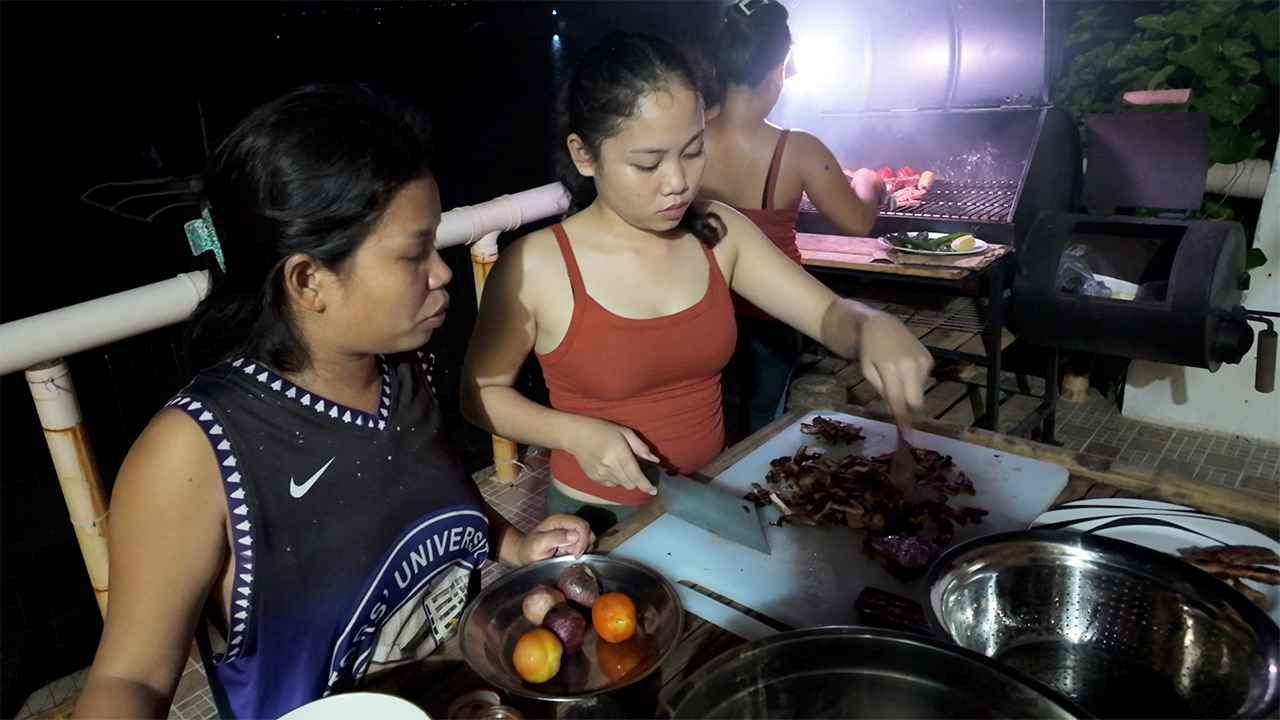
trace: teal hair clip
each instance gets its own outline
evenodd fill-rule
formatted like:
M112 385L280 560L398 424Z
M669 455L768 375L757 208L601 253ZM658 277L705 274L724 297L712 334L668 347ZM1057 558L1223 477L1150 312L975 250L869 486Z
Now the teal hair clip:
M213 250L220 268L225 274L226 270L223 252L215 231L208 207L202 210L200 218L185 223L184 227L190 246L193 255L199 255L207 250Z

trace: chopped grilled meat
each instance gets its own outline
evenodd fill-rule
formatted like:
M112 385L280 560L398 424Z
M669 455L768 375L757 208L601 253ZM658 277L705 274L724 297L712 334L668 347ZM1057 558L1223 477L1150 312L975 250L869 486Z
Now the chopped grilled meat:
M1247 585L1238 579L1233 578L1228 582L1232 587L1245 596L1248 600L1261 609L1268 610L1268 601L1266 595Z
M923 448L912 448L917 480L922 489L917 502L903 499L890 482L891 453L873 457L851 454L837 460L825 457L820 451L801 445L793 456L773 459L765 478L767 487L755 482L745 497L758 506L772 503L784 513L775 523L817 526L842 525L878 540L886 536L902 536L881 548L864 545L864 551L899 575L915 576L924 571L916 566L916 556L899 557L905 549L925 553L929 560L922 566L926 569L937 551L952 540L956 526L981 522L987 511L977 507L951 507L946 501L955 495L976 493L970 479L959 471L948 477L955 469L951 457Z
M1200 569L1210 573L1223 580L1234 579L1248 579L1272 585L1280 585L1280 571L1265 567L1258 567L1246 565L1236 565L1185 558L1182 559Z
M1228 545L1226 546L1198 547L1179 548L1178 552L1181 557L1188 560L1194 559L1236 565L1280 565L1280 555L1274 551L1260 546L1238 545Z
M802 433L816 436L826 444L832 446L851 443L856 440L863 438L861 427L853 424L821 416L816 416L811 423L801 423L800 428Z
M930 627L921 605L910 599L868 585L853 603L862 624L870 626L890 629L929 633Z

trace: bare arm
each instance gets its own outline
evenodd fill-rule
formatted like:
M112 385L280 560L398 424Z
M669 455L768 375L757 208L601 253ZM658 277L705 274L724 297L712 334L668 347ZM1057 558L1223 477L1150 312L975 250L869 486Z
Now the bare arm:
M728 226L726 240L717 247L717 254L730 253L732 289L775 317L818 341L842 357L858 359L866 376L887 401L895 414L901 418L911 408L922 405L924 385L933 361L931 355L906 327L896 318L858 302L840 297L783 254L747 218L725 206L717 205L716 209Z
M112 494L109 546L110 604L98 650L74 716L78 718L166 718L191 645L199 613L226 561L225 503L214 453L197 425L178 410L169 410L158 415L137 440L123 463Z
M802 188L816 208L842 231L852 236L866 236L871 230L877 217L877 206L886 189L883 182L874 172L864 168L857 171L851 184L834 155L822 142L812 135L798 131L791 134L798 156L796 166L802 171Z
M514 387L519 371L538 339L537 306L548 301L545 288L535 281L563 271L530 249L529 236L512 244L499 258L486 281L478 316L464 361L461 388L461 409L471 423L512 441L557 448L573 454L587 475L599 483L656 492L639 468L635 455L658 461L650 449L632 430L592 418L562 412L529 400Z

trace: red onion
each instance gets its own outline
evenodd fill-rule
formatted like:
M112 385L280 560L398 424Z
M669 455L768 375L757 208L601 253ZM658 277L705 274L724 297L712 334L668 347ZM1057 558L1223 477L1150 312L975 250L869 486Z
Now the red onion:
M563 592L567 599L588 608L592 607L600 592L600 584L597 575L587 564L580 563L569 566L560 573L557 582L558 588Z
M550 609L546 614L543 620L542 626L552 631L560 638L565 654L571 654L578 651L582 646L587 624L583 615L566 603L559 603Z

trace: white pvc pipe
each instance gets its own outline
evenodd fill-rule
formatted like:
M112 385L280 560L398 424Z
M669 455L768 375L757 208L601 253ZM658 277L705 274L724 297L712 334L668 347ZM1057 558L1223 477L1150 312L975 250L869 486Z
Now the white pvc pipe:
M1266 189L1270 174L1271 164L1267 160L1255 158L1231 165L1216 163L1209 167L1206 180L1206 192L1246 198L1262 198Z
M171 279L0 325L0 375L11 373L48 359L67 356L180 322L188 317L208 291L209 280L206 271L183 273ZM569 202L568 194L560 183L552 183L471 206L463 206L443 213L437 233L437 246L442 248L471 243L492 234L492 252L496 253L496 234L564 212Z
M533 221L539 220L564 212L570 203L568 193L559 182L546 185L510 195L504 195L489 201L475 205L456 208L443 214L437 233L437 247L443 248L461 244L470 244L491 233L511 230Z
M190 315L209 288L207 273L201 271L185 273L170 279L0 325L0 375L18 371L48 359L67 356L183 321Z

